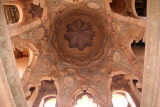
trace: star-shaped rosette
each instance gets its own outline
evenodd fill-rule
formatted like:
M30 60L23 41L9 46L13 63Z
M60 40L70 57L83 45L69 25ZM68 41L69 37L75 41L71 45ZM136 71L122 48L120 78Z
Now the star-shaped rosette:
M64 36L64 37L69 43L69 47L72 48L78 48L78 50L83 51L85 47L90 46L92 45L92 41L94 36L95 36L95 32L93 30L92 32L91 24L90 22L86 22L81 20L82 19L76 19L73 23L69 23L66 27L67 28L67 32Z

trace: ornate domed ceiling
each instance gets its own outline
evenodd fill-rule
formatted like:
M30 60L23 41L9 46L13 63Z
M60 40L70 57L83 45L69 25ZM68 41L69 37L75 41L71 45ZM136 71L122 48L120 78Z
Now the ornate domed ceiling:
M104 29L103 23L101 17L94 13L84 11L80 9L74 9L76 10L70 12L67 14L60 16L56 19L59 19L55 21L54 32L52 35L52 41L51 45L55 48L58 54L59 58L63 60L64 62L80 66L85 66L92 62L92 61L96 61L105 58L103 57L104 51L107 51L108 46L109 42L109 37L107 29ZM105 45L107 48L105 49L104 50Z
M55 83L57 90L57 99L59 96L59 101L63 100L62 101L64 105L69 105L66 107L71 107L69 104L71 104L75 96L80 92L84 90L89 91L94 95L95 99L100 101L100 106L105 107L108 99L111 98L111 92L118 88L112 85L112 82L119 87L113 79L111 78L117 75L117 81L122 80L122 82L125 81L125 86L131 85L132 92L138 93L136 97L139 98L140 94L137 91L138 84L141 89L142 75L142 67L139 63L136 57L132 51L131 45L134 40L138 42L138 41L142 39L145 31L145 22L135 18L132 8L130 8L130 1L124 0L120 1L116 0L77 0L74 2L72 2L76 0L40 0L39 2L41 2L40 7L43 8L43 13L41 18L37 17L33 20L32 15L28 16L31 19L28 23L26 20L26 25L22 26L21 27L10 32L13 37L12 38L15 47L24 48L24 47L30 49L31 53L30 63L27 66L22 79L23 86L26 96L32 96L29 89L32 87L39 87L40 81L45 80L49 80L53 79ZM135 79L139 81L136 84L136 88L132 81ZM122 74L121 78L119 79L119 74ZM128 11L130 12L131 15L128 15ZM28 1L28 4L32 1ZM111 90L111 86L113 87Z

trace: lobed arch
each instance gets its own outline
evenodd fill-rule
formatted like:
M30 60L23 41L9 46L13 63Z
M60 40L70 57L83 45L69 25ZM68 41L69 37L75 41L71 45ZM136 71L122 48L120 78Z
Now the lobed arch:
M99 93L95 90L97 89L94 89L87 85L83 85L79 87L72 92L69 96L69 101L68 99L67 106L65 107L69 107L73 106L76 100L76 96L77 96L82 93L83 93L84 90L92 95L93 97L94 102L102 107L105 107L105 102L103 98L99 96Z
M53 97L53 98L57 99L56 96L57 95L52 94L48 94L50 95L47 95L43 97L39 106L39 107L43 107L43 105L47 102L44 102L45 98L49 97ZM57 101L56 100L56 105L58 105Z
M39 56L39 50L36 46L36 45L33 44L33 43L26 40L24 40L16 36L17 37L13 37L11 38L13 46L18 48L21 49L25 48L29 49L30 55L28 65L26 67L26 69L25 69L21 79L23 88L25 89L23 90L27 92L26 95L29 94L27 95L31 94L27 91L27 87L26 89L25 87L28 81L30 74L32 71L32 70L34 67L36 63Z
M138 90L137 84L136 85L133 84L133 81L135 79L135 80L138 80L138 77L134 75L126 75L124 71L116 71L116 73L109 74L108 87L107 89L108 89L108 91L110 94L108 94L109 96L108 97L111 98L112 93L116 92L116 91L118 92L117 90L123 91L123 92L127 92L132 95L131 95L136 103L137 104L139 105L140 102L140 99L141 99L141 92ZM125 81L124 80L122 81L121 79L120 80L118 80L119 82L121 81L123 83L123 85L118 84L121 86L121 88L115 88L115 85L113 85L113 89L110 88L112 87L112 82L118 85L116 82L117 81L113 82L113 78L114 76L123 75L126 80ZM127 82L127 80L129 80L128 83L127 83L128 85L125 85L126 84L125 81ZM125 89L126 86L129 86L129 88ZM111 100L108 101L111 102ZM123 81L125 82L123 83ZM123 87L122 86L123 86Z
M58 105L58 106L62 107L63 104L62 101L61 97L60 97L62 93L62 91L60 87L60 85L58 79L54 76L48 77L50 76L44 76L38 79L40 80L37 82L33 82L27 83L27 87L28 91L27 94L28 92L27 96L30 96L31 94L29 91L29 90L31 87L35 87L35 90L32 95L29 101L27 101L29 105L31 105L32 106L38 95L38 87L42 86L41 85L41 81L47 80L51 81L49 80L53 80L56 88L57 94L57 95L50 94L42 98L44 99L46 97L51 96L55 96L56 97L56 101Z

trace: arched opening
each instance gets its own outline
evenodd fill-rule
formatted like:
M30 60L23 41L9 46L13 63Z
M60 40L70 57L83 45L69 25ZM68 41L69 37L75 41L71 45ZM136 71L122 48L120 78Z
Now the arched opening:
M136 107L135 103L132 98L128 92L121 91L117 91L113 93L112 96L112 101L113 107Z
M59 105L55 102L57 102L56 100L57 90L55 84L53 80L44 80L42 81L41 82L41 86L37 87L38 89L38 91L34 102L33 103L33 107L56 107Z
M44 101L44 106L42 107L56 107L56 98L52 97L47 97L49 98L45 98Z
M14 53L17 65L20 77L21 79L22 77L24 72L29 62L29 60L30 54L29 49L25 48L21 50L22 49L14 48Z
M100 107L100 106L96 104L92 95L93 94L91 94L85 91L87 90L84 90L83 92L84 93L82 93L78 95L77 94L76 101L74 107Z
M117 13L121 14L124 10L126 6L125 1L126 0L112 0L112 2L110 4L111 10Z
M140 102L138 98L136 97L138 97L136 92L137 91L133 90L132 85L131 86L132 81L127 79L125 75L121 74L120 74L118 75L113 76L111 86L111 88L113 95L115 94L119 94L117 96L115 95L116 96L112 96L112 98L115 97L115 98L117 97L116 101L117 100L118 100L117 103L121 100L120 98L122 98L123 101L124 99L125 101L124 97L126 98L128 102L128 106L127 107L131 105L134 105L130 107L136 107L136 106L138 107L140 106ZM118 107L122 107L124 106L120 106ZM124 96L123 98L121 97ZM118 106L113 106L116 107Z
M128 101L127 100L123 95L119 94L114 94L113 93L112 98L113 107L127 107L128 105Z
M146 16L147 6L147 0L135 0L135 5L136 11L139 17L140 16Z
M7 23L7 24L11 24L16 23L19 21L19 13L18 8L14 5L3 5L5 15Z
M145 46L145 42L144 44L143 40L140 40L137 44L134 40L133 43L131 45L132 50L134 54L137 58L138 60L141 64L143 67L144 62L144 58Z

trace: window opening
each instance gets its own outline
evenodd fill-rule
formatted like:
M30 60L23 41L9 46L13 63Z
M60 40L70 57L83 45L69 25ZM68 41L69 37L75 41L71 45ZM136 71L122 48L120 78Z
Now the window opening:
M18 8L14 5L3 5L5 15L7 23L7 24L11 24L16 23L19 21L19 13Z
M146 16L147 6L147 0L135 0L135 5L136 11L139 16Z
M119 94L114 94L113 93L112 98L113 107L127 107L128 105L128 101L127 100L123 95Z
M76 99L76 103L74 107L101 107L95 103L92 95L84 90L83 93L79 94Z

